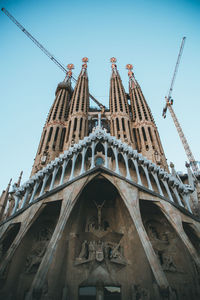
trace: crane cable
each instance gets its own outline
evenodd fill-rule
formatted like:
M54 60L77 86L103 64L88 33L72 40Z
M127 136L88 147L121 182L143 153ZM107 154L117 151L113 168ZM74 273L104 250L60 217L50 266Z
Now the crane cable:
M58 66L66 75L67 71L67 70L63 64L53 55L37 40L16 20L5 8L1 8L2 12L10 18L12 22L18 26L21 30L23 32L27 35L27 37L33 41L36 45L39 48ZM99 102L96 98L89 93L89 96L101 109L103 113L105 110L105 106ZM76 84L77 80L76 78L72 76L72 79Z

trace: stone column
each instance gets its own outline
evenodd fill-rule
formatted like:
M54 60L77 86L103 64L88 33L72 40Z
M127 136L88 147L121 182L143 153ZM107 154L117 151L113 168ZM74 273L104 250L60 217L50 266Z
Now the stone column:
M169 289L169 284L160 264L156 255L154 251L143 224L140 213L139 206L139 202L138 189L133 187L129 184L119 180L118 178L115 178L114 181L123 200L129 212L133 222L135 226L140 239L148 260L156 281L161 291L165 291Z
M64 197L61 210L60 216L53 234L47 248L46 252L44 256L37 272L35 276L31 287L26 297L26 300L32 300L37 295L38 299L40 298L47 274L54 256L54 254L57 248L58 244L70 215L73 208L77 201L78 196L85 185L89 180L90 176L81 179L75 182L66 188L64 192Z

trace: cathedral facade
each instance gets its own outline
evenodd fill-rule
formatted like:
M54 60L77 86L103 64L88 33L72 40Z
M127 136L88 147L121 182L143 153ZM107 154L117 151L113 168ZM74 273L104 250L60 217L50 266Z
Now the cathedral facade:
M74 89L71 85L73 64L68 65L69 70L63 82L59 83L55 94L55 98L45 123L29 180L20 186L20 180L10 188L10 182L0 199L0 299L39 300L105 300L112 299L119 300L178 299L200 299L200 174L194 174L187 164L187 174L177 174L172 163L170 173L157 128L150 109L132 70L132 65L128 64L129 89L128 94L124 88L117 67L115 58L111 58L111 69L109 109L98 109L90 107L87 67L88 58L83 58L83 65Z

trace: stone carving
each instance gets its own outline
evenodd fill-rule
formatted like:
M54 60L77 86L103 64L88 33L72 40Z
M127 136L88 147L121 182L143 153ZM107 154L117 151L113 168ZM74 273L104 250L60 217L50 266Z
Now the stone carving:
M171 255L163 254L162 256L163 262L162 266L164 271L175 272L177 272L177 270L176 266L173 261L173 259Z
M35 241L34 246L30 252L26 259L25 269L24 273L29 274L36 273L39 266L41 262L46 250L47 244L52 234L51 230L46 226L42 226L41 230L38 231L35 236Z
M100 239L98 240L94 240L90 241L84 240L83 244L82 242L80 253L76 259L76 265L88 262L95 260L99 262L101 262L105 259L106 259L114 263L125 265L126 263L123 253L123 248L119 243L108 241L104 241L104 239Z
M112 231L107 220L102 219L102 211L105 201L97 204L94 200L95 205L97 209L97 216L90 218L85 228L86 231L80 234L82 241L80 251L78 256L75 260L75 265L79 265L84 263L88 263L92 261L95 261L100 263L106 260L113 263L121 265L126 265L126 261L123 254L123 248L121 244L121 240L123 236L123 234Z
M150 295L149 291L145 288L144 288L139 285L133 285L132 288L132 295L131 300L150 300Z

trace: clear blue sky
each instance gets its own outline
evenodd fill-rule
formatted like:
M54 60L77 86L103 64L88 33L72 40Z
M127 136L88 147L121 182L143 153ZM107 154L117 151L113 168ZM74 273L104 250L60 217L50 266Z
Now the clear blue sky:
M125 87L128 91L128 77L125 67L126 63L132 63L136 77L139 82L156 121L168 161L174 161L177 170L185 171L186 156L169 114L164 121L161 116L165 96L169 88L181 41L183 35L187 37L185 46L173 93L174 103L174 108L196 159L200 161L199 148L200 144L198 124L199 120L200 102L199 89L200 83L200 1L168 0L164 1L146 0L72 1L31 0L27 1L17 0L0 1L0 6L5 8L51 52L65 64L71 63L75 65L74 74L78 75L81 67L81 58L85 56L89 58L88 68L90 92L108 106L110 67L109 59L113 56L117 58L117 65ZM0 11L0 97L1 101L0 118L0 163L1 167L0 178L0 191L5 188L10 178L16 181L21 170L24 170L23 182L28 179L48 111L54 99L54 95L57 84L64 79L64 73L45 56L4 14Z

